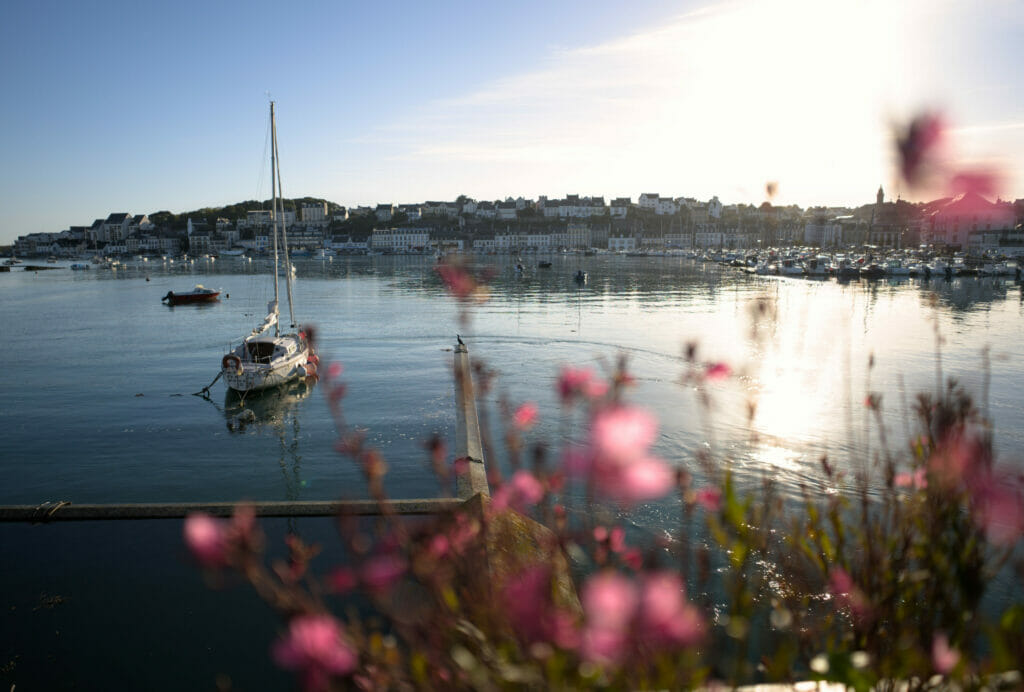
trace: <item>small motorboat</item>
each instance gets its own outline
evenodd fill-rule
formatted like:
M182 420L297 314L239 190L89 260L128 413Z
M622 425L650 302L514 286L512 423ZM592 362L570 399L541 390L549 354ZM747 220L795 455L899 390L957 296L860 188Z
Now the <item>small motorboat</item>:
M207 303L217 301L221 291L207 288L201 285L197 284L192 291L179 293L169 291L161 300L172 306L176 305L200 303Z
M860 277L871 280L879 279L885 277L885 269L877 263L871 262L860 267L859 272Z
M573 279L578 285L582 285L586 283L588 279L587 273L579 269L574 275Z
M539 262L538 263L538 268L551 268L552 266L552 262L548 261L541 261Z

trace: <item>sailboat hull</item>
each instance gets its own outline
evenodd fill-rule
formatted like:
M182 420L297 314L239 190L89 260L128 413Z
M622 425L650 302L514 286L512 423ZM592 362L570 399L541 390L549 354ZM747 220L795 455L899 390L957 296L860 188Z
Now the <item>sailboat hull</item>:
M222 375L229 389L242 393L264 390L299 380L315 373L315 365L309 361L313 352L306 340L297 334L286 335L248 340L225 356L222 362Z

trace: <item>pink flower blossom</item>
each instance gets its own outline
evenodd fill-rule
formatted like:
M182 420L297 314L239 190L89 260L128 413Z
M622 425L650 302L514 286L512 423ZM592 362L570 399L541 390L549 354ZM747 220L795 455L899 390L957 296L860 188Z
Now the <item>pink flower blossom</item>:
M632 581L614 572L606 571L591 576L584 586L581 598L586 620L581 643L581 652L586 659L592 662L606 664L616 664L622 659L629 641L629 631L637 611L638 599L636 588Z
M334 379L338 377L342 374L343 370L343 365L339 362L335 361L331 362L328 368L328 375L329 379Z
M830 570L829 589L838 604L848 608L855 621L861 622L869 618L871 611L869 601L861 589L857 587L849 573L841 567L835 567Z
M908 487L920 490L927 488L927 477L924 469L918 469L913 472L902 472L895 475L893 481L895 486L900 487Z
M345 593L355 588L358 581L356 574L352 569L345 567L340 567L331 572L328 577L328 585L331 591L335 593Z
M224 566L227 561L229 525L227 521L215 518L205 513L194 513L187 516L184 525L184 538L187 546L197 561L205 567L217 567Z
M503 589L502 595L511 624L518 635L526 642L551 642L562 648L572 649L578 645L578 636L575 624L571 616L557 608L553 602L550 566L537 565L526 569L508 579Z
M955 667L960 659L960 654L957 650L950 647L948 639L945 634L940 633L934 637L932 647L932 662L936 672L942 675L948 675Z
M617 553L622 552L625 548L625 531L622 527L616 526L611 529L608 536L609 543L609 547L612 551Z
M522 511L527 507L535 505L544 497L544 488L542 483L530 472L523 470L518 470L510 480L502 485L495 494L491 504L497 512L509 507Z
M583 396L590 399L600 398L608 391L608 384L596 377L590 368L578 368L566 367L561 370L558 382L559 394L563 404L568 403L576 396Z
M708 365L705 371L704 376L705 379L711 381L717 381L726 379L731 375L732 369L727 364L719 362Z
M347 641L342 625L330 615L301 615L291 620L287 634L272 646L272 656L276 663L286 669L303 671L303 688L308 691L329 690L331 677L350 673L355 669L358 661L357 654L351 643Z
M472 295L478 285L469 272L462 267L450 264L442 264L435 269L450 292L459 300L466 300Z
M686 602L684 587L678 575L672 572L662 571L646 575L643 580L640 605L640 633L642 638L656 646L690 646L701 640L704 630L704 623L696 607Z
M721 506L721 490L716 487L706 487L695 492L694 501L703 507L707 512L718 512Z
M974 516L979 526L985 530L987 538L995 544L1007 546L1012 544L1024 534L1024 499L1020 488L1015 485L1011 479L991 474L986 474L976 480L972 488L972 495L976 509Z
M999 177L995 171L986 169L979 169L975 170L959 170L950 181L951 192L954 196L965 195L965 201L969 202L976 197L998 197L1001 187ZM988 202L976 201L977 211L982 211L988 206ZM973 211L968 203L968 212Z
M538 416L538 406L534 403L529 402L521 405L514 413L513 420L516 427L522 430L532 427L536 423Z
M385 592L395 585L407 571L407 563L402 557L394 553L384 553L369 558L362 567L361 576L363 583L372 592Z
M646 450L654 441L657 428L657 423L653 416L642 409L626 407L615 407L601 410L594 418L591 428L591 439L597 455L618 461L627 461L646 454Z
M912 121L905 132L898 137L897 142L902 177L912 186L921 184L926 174L928 165L936 157L938 147L944 137L945 126L941 117L934 113L923 113Z
M626 504L661 497L675 485L675 474L663 460L648 455L647 449L655 440L656 420L642 409L620 406L600 410L592 419L589 443L586 448L569 450L565 458L565 468L569 473L591 476L595 490L604 496Z

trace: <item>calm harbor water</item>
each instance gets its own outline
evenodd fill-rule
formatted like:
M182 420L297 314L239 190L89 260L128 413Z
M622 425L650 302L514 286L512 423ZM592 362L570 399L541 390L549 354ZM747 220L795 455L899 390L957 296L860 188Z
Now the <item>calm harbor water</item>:
M560 256L545 270L529 259L521 276L510 258L479 258L496 268L489 301L476 306L465 324L435 273L431 257L364 257L298 261L296 319L317 326L322 359L344 364L346 423L363 430L389 460L388 490L393 497L435 496L441 490L428 469L422 443L434 433L451 440L454 430L451 348L459 332L473 357L499 373L497 391L513 402L539 403L542 419L529 438L558 445L565 434L554 389L559 367L569 364L606 368L624 354L637 381L630 399L656 412L661 426L656 453L699 474L693 459L700 448L733 465L739 485L751 490L769 473L790 500L804 484L816 492L845 491L826 487L818 460L826 452L840 468L853 468L872 456L881 438L863 403L867 391L881 392L888 443L900 449L912 430L911 406L915 392L935 389L938 376L955 377L976 394L993 419L1001 463L1024 467L1024 365L1020 345L1024 316L1023 289L1012 280L968 278L847 283L756 277L686 259ZM333 450L336 432L320 387L313 386L247 402L245 414L218 381L209 401L191 395L213 380L227 347L257 325L273 292L265 264L241 259L136 262L119 269L0 273L0 314L8 347L0 408L0 503L259 500L362 498L367 493L357 470ZM172 637L187 640L225 599L215 602L180 554L179 527L163 522L160 528L120 527L97 545L84 527L2 526L4 552L26 558L4 578L4 589L26 618L46 590L68 596L52 618L96 619L114 584L130 584ZM17 640L5 626L4 655L21 655L24 678L62 685L82 673L81 666L61 677L31 656L40 651L100 655L85 645L56 644L48 631ZM231 669L236 684L245 677L224 661L241 660L229 635L206 632L197 641L203 660L185 680L206 686L219 665ZM700 361L729 363L735 377L709 386L710 410L700 406L694 386L681 383L687 343L696 343ZM114 668L122 686L172 689L181 681L152 675L161 636L149 634L137 648L144 661ZM674 507L652 502L621 517L638 531L659 534L675 517ZM168 290L186 291L198 283L224 291L219 304L168 308L159 301ZM126 547L136 558L127 572L109 566ZM248 628L263 647L275 629L266 623ZM173 562L174 586L156 566L160 554ZM191 599L197 610L174 611L174 598ZM570 277L580 267L590 274L580 287ZM178 656L196 663L188 648ZM162 589L163 598L140 595Z

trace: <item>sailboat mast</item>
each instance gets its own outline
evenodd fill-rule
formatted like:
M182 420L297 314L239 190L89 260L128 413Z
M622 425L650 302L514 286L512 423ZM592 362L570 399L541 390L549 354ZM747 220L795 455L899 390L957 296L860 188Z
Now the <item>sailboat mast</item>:
M289 311L290 323L291 328L295 328L296 324L294 316L292 294L292 269L288 249L286 222L284 216L283 193L280 176L278 151L277 150L276 128L275 126L272 144L275 158L278 162L276 169L277 183L276 187L280 198L281 208L281 222L285 276L285 280Z
M272 222L274 267L273 271L274 277L274 295L275 313L278 313L279 286L278 267L279 262L278 255L278 198L275 173L277 164L276 157L276 128L274 108L274 102L270 101L271 129L271 156L272 160L271 173L272 195ZM279 336L280 332L278 321L274 321L275 336Z

